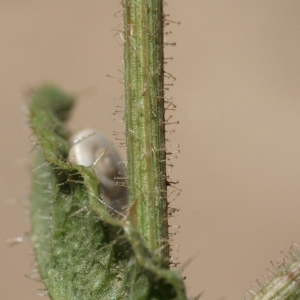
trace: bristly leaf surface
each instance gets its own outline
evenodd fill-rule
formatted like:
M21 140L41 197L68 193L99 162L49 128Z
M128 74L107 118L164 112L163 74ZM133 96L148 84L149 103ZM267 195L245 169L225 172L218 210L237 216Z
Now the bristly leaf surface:
M130 224L129 220L119 220L110 216L104 204L100 202L99 182L92 168L69 164L67 160L69 146L68 141L69 133L64 124L74 103L74 98L51 86L43 86L32 94L30 105L30 122L37 140L38 156L35 163L33 175L33 183L31 196L32 238L39 270L49 296L52 300L117 299L186 299L184 285L179 273L162 268L154 263L156 260L146 247L137 230Z

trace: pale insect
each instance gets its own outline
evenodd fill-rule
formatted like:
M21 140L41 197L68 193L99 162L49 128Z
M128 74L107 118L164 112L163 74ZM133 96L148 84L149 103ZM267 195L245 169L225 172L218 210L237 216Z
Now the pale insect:
M97 177L100 181L102 198L104 198L110 214L117 217L127 215L126 213L128 206L128 196L127 187L123 186L117 185L116 177L121 174L124 176L125 170L120 157L115 148L105 136L93 129L84 129L73 136L71 140L72 144L69 154L69 161L74 164L86 166L92 166L94 169Z

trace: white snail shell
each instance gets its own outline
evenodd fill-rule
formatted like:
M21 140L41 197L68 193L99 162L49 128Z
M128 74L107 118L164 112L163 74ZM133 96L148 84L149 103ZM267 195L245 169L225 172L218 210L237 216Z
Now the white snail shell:
M116 185L117 180L115 178L120 174L125 174L124 166L120 163L121 159L115 148L105 136L93 129L85 129L72 136L72 146L69 152L69 161L74 164L86 166L93 166L97 177L100 181L101 189L110 213L114 216L118 213L124 214L128 205L127 187Z

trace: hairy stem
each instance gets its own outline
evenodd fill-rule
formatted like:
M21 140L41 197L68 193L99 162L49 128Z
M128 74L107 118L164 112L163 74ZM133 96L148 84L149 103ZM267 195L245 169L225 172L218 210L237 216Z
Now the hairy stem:
M291 246L290 250L287 256L283 259L278 259L276 263L272 263L275 269L275 273L269 270L269 277L270 277L266 283L261 283L258 281L256 281L256 286L254 286L254 290L249 290L246 294L246 299L253 300L296 300L300 299L300 252L298 247Z
M163 50L163 4L161 0L123 0L124 14L125 42L124 56L125 64L126 131L128 168L128 179L129 197L131 204L136 204L136 225L150 251L158 250L157 261L162 266L169 267L168 256L169 256L168 237L167 202L165 151L164 89Z

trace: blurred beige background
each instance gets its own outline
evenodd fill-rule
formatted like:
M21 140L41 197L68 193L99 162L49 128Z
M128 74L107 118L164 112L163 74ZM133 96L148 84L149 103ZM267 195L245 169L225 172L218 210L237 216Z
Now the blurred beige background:
M231 0L169 0L164 12L171 14L170 19L182 21L180 26L173 24L166 29L174 33L168 37L168 42L176 41L177 47L167 47L165 55L174 57L174 61L168 63L166 70L178 78L169 93L178 105L174 120L180 119L180 125L174 126L176 133L170 136L173 144L180 144L181 153L172 172L173 177L180 180L181 196L173 205L182 209L171 222L182 227L173 242L179 245L178 259L182 262L196 256L185 271L187 289L190 297L205 289L204 300L243 299L246 290L271 267L269 262L286 253L291 242L300 243L299 229L300 165L300 17L300 1L258 0L247 1ZM121 9L118 1L38 0L16 1L0 0L0 119L1 125L0 254L0 298L4 300L19 299L40 299L42 285L26 278L34 267L31 246L27 244L8 248L6 239L21 236L30 230L29 215L22 204L30 189L30 134L22 107L27 104L21 92L44 82L54 82L71 92L77 92L80 99L69 125L75 130L88 126L97 128L112 138L112 130L122 130L123 124L111 120L110 116L121 101L114 99L122 95L123 86L114 79L106 77L106 73L121 79L122 59L121 40L119 36L113 37L113 28L121 28L121 18L112 16Z

